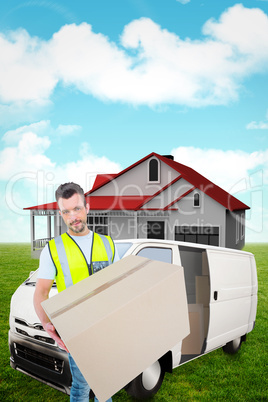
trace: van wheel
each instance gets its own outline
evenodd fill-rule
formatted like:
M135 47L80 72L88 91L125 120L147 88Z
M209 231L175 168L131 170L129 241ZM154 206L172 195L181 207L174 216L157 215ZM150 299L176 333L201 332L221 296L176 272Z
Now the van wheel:
M226 353L230 354L234 354L240 349L242 342L242 338L240 337L229 342L224 346L223 347L223 351Z
M163 370L159 361L157 361L137 377L125 388L127 393L134 398L139 399L145 399L150 397L154 395L160 388L164 379L165 371Z

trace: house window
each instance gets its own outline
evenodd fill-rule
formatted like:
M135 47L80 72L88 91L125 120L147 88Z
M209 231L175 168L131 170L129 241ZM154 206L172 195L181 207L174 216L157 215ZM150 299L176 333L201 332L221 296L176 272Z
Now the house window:
M199 193L195 193L194 196L194 207L200 207L200 197Z
M89 229L99 234L108 235L108 219L107 214L103 214L101 215L89 215L87 218L87 224Z
M236 218L236 243L238 244L240 240L244 239L245 235L245 215L243 212L241 215L237 215Z
M244 212L241 216L241 238L242 240L245 236L245 216Z
M159 161L156 159L154 158L149 161L149 182L159 182Z

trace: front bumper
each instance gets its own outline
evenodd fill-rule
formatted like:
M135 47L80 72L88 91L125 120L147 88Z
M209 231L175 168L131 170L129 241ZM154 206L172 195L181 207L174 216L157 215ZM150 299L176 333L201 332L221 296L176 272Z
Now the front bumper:
M9 331L10 363L11 367L24 373L44 383L69 395L70 394L70 390L72 378L69 366L68 354L57 347L39 342L32 339L30 341L23 336L19 334Z

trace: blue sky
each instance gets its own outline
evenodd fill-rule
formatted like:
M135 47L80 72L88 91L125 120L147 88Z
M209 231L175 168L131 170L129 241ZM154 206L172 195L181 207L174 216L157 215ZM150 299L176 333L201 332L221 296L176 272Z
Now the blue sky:
M0 3L0 207L2 228L0 241L30 241L29 214L22 208L54 200L54 190L61 182L75 180L89 191L96 173L107 172L116 173L153 151L162 154L173 154L177 161L192 167L251 207L246 223L246 241L268 241L268 139L268 0L234 1L165 0L29 1L12 0ZM36 227L42 238L45 222L40 221Z

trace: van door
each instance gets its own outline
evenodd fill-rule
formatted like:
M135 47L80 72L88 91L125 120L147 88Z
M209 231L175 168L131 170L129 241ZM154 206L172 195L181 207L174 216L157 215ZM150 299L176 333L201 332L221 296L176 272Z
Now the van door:
M220 250L214 250L206 249L210 276L210 292L209 315L209 323L207 339L207 343L205 351L207 352L223 345L247 333L250 313L251 309L252 277L250 256L243 253Z

